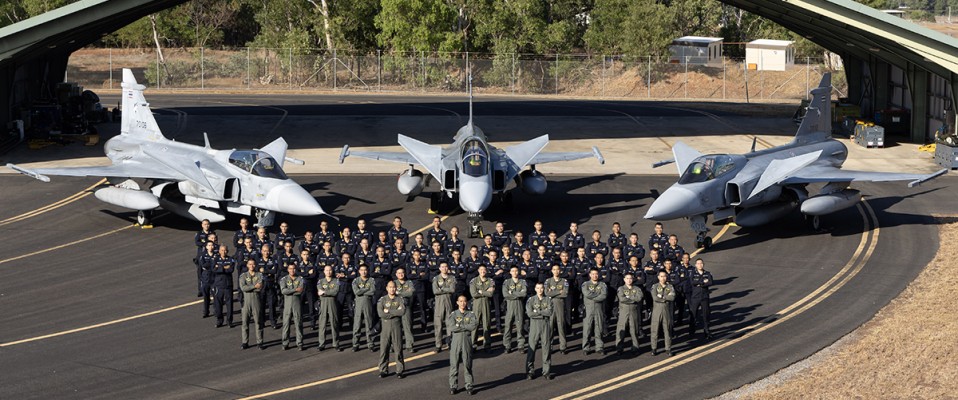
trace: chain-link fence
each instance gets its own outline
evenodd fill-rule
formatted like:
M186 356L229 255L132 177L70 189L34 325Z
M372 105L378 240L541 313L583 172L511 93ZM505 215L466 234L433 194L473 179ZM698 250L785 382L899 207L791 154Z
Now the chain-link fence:
M471 69L475 91L483 93L497 93L664 99L718 99L755 101L805 99L809 89L814 88L828 68L819 60L810 59L798 60L781 71L758 70L741 60L728 59L708 65L669 62L668 58L595 55L557 55L396 52L368 54L340 51L321 51L281 48L205 49L201 48L163 49L162 59L155 49L116 49L92 48L77 51L70 58L66 78L87 88L119 88L121 68L130 68L152 88L206 90L305 90L460 92L466 91L467 71ZM833 74L832 83L840 97L848 92L844 73Z

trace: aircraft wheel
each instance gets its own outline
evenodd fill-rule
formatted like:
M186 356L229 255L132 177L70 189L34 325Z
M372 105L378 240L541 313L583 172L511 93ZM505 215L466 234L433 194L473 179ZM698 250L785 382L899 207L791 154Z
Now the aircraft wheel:
M144 211L142 210L138 212L136 221L138 225L142 226L146 226L151 224L152 215L152 211Z
M713 242L712 238L708 236L707 235L704 239L702 247L707 250L708 249L712 246Z
M809 223L812 229L817 231L821 229L821 221L820 216L815 215L817 216L813 216L809 219Z
M439 209L441 202L441 193L433 193L430 198L430 211L433 213L439 213Z

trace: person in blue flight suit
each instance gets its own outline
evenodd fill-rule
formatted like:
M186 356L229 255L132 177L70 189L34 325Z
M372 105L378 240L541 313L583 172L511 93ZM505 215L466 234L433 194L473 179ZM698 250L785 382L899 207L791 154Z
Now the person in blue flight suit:
M626 259L636 256L641 264L642 259L646 256L646 251L644 247L638 240L638 234L632 232L629 236L628 243L625 244L623 248L623 254Z
M531 285L533 287L538 282L540 273L540 265L533 259L531 250L524 250L516 265L518 268L519 276L526 281L527 288Z
M555 231L550 231L547 236L547 240L544 245L546 249L546 253L553 258L553 261L558 261L561 252L565 251L565 247L563 243L559 241L557 235Z
M494 322L497 331L501 332L504 300L502 290L503 283L508 276L508 269L505 269L507 265L500 261L498 257L499 253L492 248L488 253L485 261L481 265L487 266L487 271L493 271L492 276L495 287L493 298L493 310L495 313Z
M682 258L682 255L686 253L683 247L678 244L677 236L673 234L669 236L668 243L665 249L665 253L663 258L667 259L672 261L674 265L679 263Z
M392 253L393 249L393 245L388 241L387 232L385 231L379 231L378 238L373 247L383 247L387 257Z
M511 238L509 234L504 230L504 226L502 222L497 222L495 226L495 231L491 234L492 240L492 244L496 249L500 249L504 246L511 244Z
M556 310L553 312L563 312L565 317L564 320L566 327L565 331L571 333L572 320L573 316L573 309L575 306L576 300L580 294L578 284L577 285L579 275L576 266L570 259L568 252L562 251L559 255L559 261L554 265L560 267L560 277L566 280L569 286L568 293L564 300L564 306L562 310Z
M255 233L249 227L249 222L247 218L243 217L239 221L240 229L235 231L232 243L237 248L244 247L244 239L249 238L251 239L255 237Z
M376 239L372 231L366 229L366 223L365 219L359 219L357 222L357 230L352 233L353 241L357 243L361 243L362 239L366 239L370 245L370 249L373 249L372 245Z
M431 250L426 257L426 262L429 268L429 272L430 282L435 276L439 275L439 265L443 263L448 263L448 257L443 252L442 247L442 243L435 241L431 243Z
M621 226L619 222L614 222L612 226L612 233L610 233L609 238L607 243L611 250L617 248L622 249L626 243L626 237L621 232Z
M244 265L248 260L256 258L259 250L253 246L253 237L247 237L242 240L241 246L237 248L233 256L236 262L236 265ZM238 297L238 302L242 307L244 299L241 293ZM238 286L240 277L238 274L237 279L237 286ZM260 294L262 294L261 290Z
M316 287L319 279L320 271L314 262L310 260L309 253L306 249L300 253L300 258L292 264L283 264L282 267L287 267L293 264L296 268L297 276L302 278L304 282L304 289L301 295L301 305L305 310L304 314L308 316L310 324L315 331L317 328L317 317L315 308L315 304L318 299L317 291Z
M390 259L392 263L393 275L393 279L396 279L395 272L397 268L405 268L411 256L410 252L405 249L405 245L402 239L396 239L394 243L394 250L390 255Z
M610 293L614 292L618 293L618 288L624 285L624 277L623 272L628 266L628 262L622 255L621 248L612 248L611 255L606 261L607 267L609 271L609 279L608 284ZM612 313L617 299L612 296L607 296L606 309L606 317L610 322L614 315L617 319L619 313Z
M530 248L529 243L525 241L524 233L518 230L514 232L514 239L509 245L510 251L513 255L517 256L521 256L522 252Z
M201 286L202 301L203 318L208 318L209 316L212 292L211 292L213 277L213 270L215 266L215 262L217 245L212 242L206 242L204 248L204 252L198 259L197 264L201 272L199 277Z
M224 306L226 307L225 316L227 325L232 328L233 311L232 298L232 275L237 265L234 259L228 255L228 247L225 245L221 245L217 256L214 261L212 287L211 291L214 303L214 313L216 317L216 328L222 327L224 322Z
M342 232L342 238L337 242L336 247L336 252L341 255L345 253L349 253L351 258L354 258L355 254L359 247L359 243L353 240L350 229L347 227L345 227Z
M413 243L409 246L408 251L419 251L421 257L424 258L430 253L431 247L425 241L425 237L421 233L417 233L413 238Z
M549 254L545 245L540 245L536 250L537 254L533 257L532 262L535 264L537 273L533 280L529 279L531 277L527 277L528 287L535 287L535 283L544 283L551 275L551 267L554 263L554 258Z
M359 247L355 253L353 254L353 258L358 266L361 265L369 265L375 256L375 250L370 245L368 239L363 238L359 242Z
M528 239L529 241L529 245L537 247L545 243L548 239L547 233L543 230L543 226L541 220L536 220L533 225L534 229L529 235Z
M605 243L601 241L601 235L600 231L596 230L592 233L592 241L585 245L586 253L587 258L594 259L596 255L600 253L603 255L603 259L607 259L610 255L609 246ZM610 297L615 297L613 296L607 296Z
M393 219L393 227L389 230L387 234L389 242L394 243L398 239L402 240L404 245L408 243L409 238L409 234L407 229L402 226L402 219L398 216Z
M433 223L432 228L427 231L427 238L426 242L430 247L434 243L440 243L442 246L447 240L447 232L441 228L441 217L435 216L433 219Z
M323 242L321 245L321 250L313 256L313 261L319 270L326 266L335 267L341 260L341 256L333 251L333 244L330 242Z
M409 279L413 282L414 293L413 302L409 310L418 310L421 324L421 332L425 333L428 332L427 327L427 317L426 294L427 296L426 286L432 284L429 281L429 267L422 258L420 252L416 250L412 250L410 259L407 263L405 268L408 274Z
M448 262L449 268L449 273L456 279L456 283L454 297L458 298L459 295L464 295L469 299L468 293L469 291L467 286L468 268L461 256L461 252L458 250L453 250Z
M374 299L379 299L386 294L386 283L393 281L393 265L383 246L377 246L375 250L375 255L369 263L369 271L370 275L374 280ZM375 322L373 329L373 335L381 329L381 325L378 314L374 313L372 316Z
M206 245L209 235L213 234L215 239L215 232L210 227L210 223L208 219L201 220L201 230L194 235L194 243L196 247L196 251L197 255L202 255L206 250ZM201 270L198 257L193 260L197 270L197 278L198 288L197 297L203 297L204 295L208 297L208 294L204 294L202 289L203 283L201 276Z
M444 250L445 254L450 255L455 251L458 251L461 255L465 254L466 250L465 244L463 240L459 238L459 231L458 227L454 226L449 230L449 234L444 244Z
M275 240L275 244L276 248L282 248L287 241L293 243L294 246L296 241L296 236L289 231L289 227L288 223L284 221L280 223L280 232L276 234Z
M260 293L261 297L261 304L263 308L264 315L269 317L271 325L274 329L280 329L276 317L276 308L278 301L279 290L278 283L280 266L269 250L269 245L264 245L255 259L257 264L257 270L263 274L263 289Z
M339 233L329 228L329 225L327 221L324 220L320 222L320 230L314 233L314 238L318 245L316 246L321 246L322 243L327 241L334 244L339 241Z
M274 244L270 238L264 226L256 229L256 233L253 239L253 244L255 248L260 249L264 245L269 246L270 253L275 253L275 249Z
M312 231L305 231L303 241L299 242L298 252L305 250L310 252L310 257L313 262L316 262L315 258L319 253L323 242L317 241Z
M648 249L651 253L651 250L658 250L660 253L664 251L665 248L668 244L668 235L664 233L664 227L662 223L656 222L654 226L654 232L650 236L648 242ZM659 254L663 256L665 254Z
M563 242L565 250L571 253L577 251L577 249L585 247L585 240L583 236L578 232L578 224L573 221L570 225L570 232L565 237Z
M672 263L669 273L669 279L676 291L676 297L674 301L675 316L673 318L673 326L684 325L686 311L689 311L687 300L691 293L690 270L679 263ZM669 261L665 264L667 265L672 262Z
M497 253L501 250L501 246L499 247L494 246L491 234L486 234L483 238L483 245L479 249L481 255L487 258L489 251L496 251Z
M335 321L338 327L342 328L344 320L351 320L354 313L354 300L352 290L352 282L358 275L358 269L356 264L352 259L351 253L342 253L338 263L333 267L334 275L337 279L339 283L339 290L336 297L336 300L339 310L338 316L340 317L340 321Z
M705 262L699 257L695 262L695 266L694 270L690 272L690 280L691 290L689 298L690 309L692 313L691 318L689 336L694 336L697 325L701 324L708 340L712 339L709 327L710 311L709 296L710 288L714 281L711 272L705 270Z
M473 278L478 277L478 268L486 263L487 258L480 254L477 246L474 245L469 248L469 255L463 260L467 267L467 282L471 282ZM491 271L491 268L487 271L487 272Z

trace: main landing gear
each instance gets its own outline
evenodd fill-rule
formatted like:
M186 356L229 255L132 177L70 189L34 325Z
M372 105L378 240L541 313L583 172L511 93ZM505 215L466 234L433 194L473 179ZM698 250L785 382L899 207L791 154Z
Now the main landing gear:
M142 210L138 212L136 220L136 225L144 229L152 228L153 210Z

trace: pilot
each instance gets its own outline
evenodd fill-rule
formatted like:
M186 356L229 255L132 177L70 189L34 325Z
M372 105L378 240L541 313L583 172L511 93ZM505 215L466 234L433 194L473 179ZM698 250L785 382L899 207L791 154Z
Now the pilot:
M668 274L663 270L658 272L657 277L657 282L652 286L651 291L653 302L651 328L651 347L653 356L657 355L658 339L660 331L662 332L665 340L665 349L669 357L673 355L671 349L671 338L670 328L672 325L672 306L675 295L674 287L668 281Z
M458 237L459 231L459 227L453 226L449 231L449 235L446 240L444 244L445 254L450 255L455 251L459 251L460 255L464 254L465 250L465 244L463 240Z
M270 239L269 235L266 231L265 227L258 227L253 242L254 248L261 249L263 245L269 246L269 250L271 254L275 252L275 248L273 243Z
M578 274L576 266L572 261L567 252L562 251L559 256L559 260L555 265L559 266L561 272L560 276L568 282L569 289L567 295L564 300L564 307L554 310L557 312L564 312L564 319L566 326L566 331L570 333L573 319L573 308L578 305L576 299L580 297Z
M677 241L677 236L673 234L674 235L669 235L668 244L665 249L664 258L670 260L675 264L678 264L682 257L685 252L684 248L679 245Z
M523 232L517 230L514 234L515 239L509 246L511 253L517 255L521 255L523 251L530 248L529 244L525 242L525 240Z
M565 236L564 243L564 247L566 251L573 252L580 248L585 248L585 240L583 236L578 232L578 227L577 223L573 222L570 225L570 232Z
M623 248L626 243L626 237L621 232L621 226L618 222L614 222L612 226L612 232L609 236L608 243L610 249L619 248Z
M240 219L240 229L234 233L233 243L237 248L241 248L244 244L244 238L254 238L254 232L249 229L249 222L247 218L244 217Z
M376 246L376 254L369 266L371 270L371 275L374 280L376 286L375 288L374 299L378 299L386 294L386 283L391 281L393 278L393 268L391 260L386 255L385 249L381 246ZM373 317L378 320L378 313L374 313ZM380 326L377 322L377 328Z
M600 241L601 235L600 231L596 230L592 234L592 241L588 243L585 247L586 251L586 256L591 259L595 258L596 254L601 253L603 256L603 258L608 258L609 254L609 246L605 243Z
M482 255L487 257L490 251L498 251L502 246L497 247L493 245L493 240L491 234L486 234L483 238L484 244L480 248L480 252Z
M232 275L236 265L235 260L228 255L228 247L222 244L219 249L219 253L214 261L212 288L212 295L214 303L214 313L217 319L216 328L223 326L224 318L223 307L226 306L226 322L228 326L232 327L233 310L232 299Z
M447 331L442 328L447 316L453 312L452 297L456 290L456 278L449 274L449 264L444 261L439 264L439 274L432 279L432 291L434 295L434 301L433 316L436 352L440 352L442 348L442 340ZM446 330L451 328L447 323Z
M354 256L358 248L359 243L353 240L349 227L345 227L342 232L342 239L337 242L337 253L341 255L345 253L349 253L351 257Z
M253 237L247 237L242 240L242 244L237 249L233 256L237 265L244 265L250 259L255 259L258 254L258 250L253 245ZM243 306L244 297L239 295L239 304ZM239 278L237 275L237 282Z
M583 322L583 326L582 347L585 355L591 354L593 349L589 347L590 339L594 339L595 350L605 355L605 351L602 337L602 333L605 329L604 324L605 319L604 312L604 303L608 293L606 283L601 281L599 270L592 267L589 271L589 281L582 284L581 289L585 302L585 318Z
M361 243L362 239L367 239L368 243L372 244L376 238L374 238L372 231L366 230L366 223L365 219L359 219L357 222L357 230L352 233L353 241L357 243Z
M633 284L640 289L642 296L642 301L637 307L638 314L641 319L637 325L640 338L644 338L644 334L641 328L641 322L646 320L649 312L648 309L651 303L651 295L649 291L650 285L647 284L647 276L637 256L629 257L629 263L623 275L633 275Z
M609 273L609 281L608 279L610 293L619 289L624 283L624 279L623 272L628 268L628 263L622 255L620 248L612 248L612 254L606 262ZM608 296L609 298L606 304L607 317L611 320L612 316L612 312L615 304L615 299L612 299L613 296Z
M550 372L551 360L551 345L552 337L551 320L556 311L553 306L553 300L544 294L544 286L541 282L535 286L535 294L529 297L525 304L525 310L530 319L530 325L528 347L528 352L526 358L526 371L528 380L534 379L534 358L537 347L541 347L542 353L542 375L549 380L555 379Z
M654 233L650 235L648 242L648 247L649 251L654 250L663 251L668 244L668 235L664 233L664 227L662 223L656 222L654 226Z
M248 349L249 327L250 319L254 323L256 335L257 343L261 350L265 350L263 326L261 319L261 309L259 299L259 292L263 289L262 275L256 272L256 264L254 260L249 260L246 265L247 269L240 277L240 287L242 294L246 299L241 313L242 323L241 333L242 339L242 349Z
M354 317L352 321L352 348L353 352L358 352L362 324L365 324L367 346L371 351L375 352L375 346L373 340L372 328L373 324L373 299L376 283L375 279L369 277L369 270L367 265L360 265L359 270L359 277L353 280L352 285L352 290L355 297L355 308Z
M502 289L502 285L508 274L505 264L501 263L498 259L498 252L494 250L490 250L483 264L487 266L487 270L493 271L492 277L495 285L495 290L493 298L493 310L495 313L495 318L494 323L497 330L501 332L502 310L503 298Z
M342 285L333 273L333 268L327 265L324 269L324 277L318 281L317 288L317 292L320 298L319 309L318 351L323 351L326 347L325 341L326 327L328 325L332 333L332 346L341 352L343 349L339 347L339 315L336 300Z
M212 242L206 242L204 247L205 251L198 259L197 264L200 271L199 282L200 280L200 289L203 301L203 317L208 319L211 301L211 287L213 279L213 270L215 266L215 262L217 245Z
M634 256L638 257L640 262L646 256L646 251L642 244L638 240L638 234L632 232L629 236L628 243L625 244L623 248L623 253L625 258L628 259Z
M432 229L427 231L428 241L429 244L436 243L440 243L442 246L447 240L447 232L441 228L441 224L442 218L438 216L434 216Z
M263 274L264 288L261 292L261 303L264 308L264 313L268 315L271 322L271 326L275 329L279 329L280 327L277 322L276 315L276 305L278 293L279 266L275 259L270 252L270 247L267 243L260 248L260 252L255 258L259 272Z
M315 238L316 242L320 244L324 242L337 243L339 239L336 233L329 229L329 225L327 221L324 220L320 222L320 230L315 234Z
M705 265L704 261L699 257L695 262L695 269L690 272L690 280L691 290L689 299L691 314L690 333L690 337L693 336L697 325L701 322L708 341L712 338L709 328L710 309L709 306L709 297L710 287L713 283L712 273L704 269Z
M456 394L458 390L458 376L459 364L463 364L466 393L474 394L473 384L472 363L473 339L478 326L478 315L467 308L468 301L465 295L458 295L457 300L458 309L449 314L446 320L447 332L451 336L450 347L450 366L449 381L451 394Z
M417 233L414 237L414 242L408 251L419 251L420 255L424 257L429 254L430 248L424 241L424 237L421 233Z
M284 221L280 223L280 232L276 234L275 244L277 248L279 247L283 247L283 244L288 241L295 244L296 239L295 235L288 231L289 227L288 223Z
M390 242L395 243L396 239L401 239L404 244L408 243L408 230L402 226L402 220L400 217L396 216L393 221L393 226L388 232L388 238Z
M311 260L316 261L315 258L319 253L323 242L317 241L312 231L306 231L304 234L304 238L302 242L300 242L299 249L301 251L305 250L309 252Z
M533 232L529 234L529 245L537 247L545 243L548 239L548 235L542 230L543 226L541 220L536 220L534 223L534 228Z
M344 253L340 255L340 259L333 269L340 287L337 293L336 303L339 307L339 311L338 316L344 316L348 317L353 315L354 305L353 300L353 294L351 288L352 281L358 274L357 268L349 253ZM336 323L341 325L343 320L337 319Z
M283 322L283 326L281 337L284 351L289 349L289 331L291 326L295 329L296 343L299 350L303 352L303 336L301 306L301 296L305 289L305 284L303 278L296 275L296 268L293 264L287 267L287 275L282 278L279 283L280 290L284 297L284 306L282 318Z
M523 330L525 309L523 306L527 296L527 290L526 281L519 278L519 268L516 266L512 266L509 271L510 275L509 279L504 280L502 289L507 308L503 333L503 345L507 353L512 353L515 349L512 345L512 331L514 326L518 341L518 347L522 353L526 353L525 342L525 338Z
M194 235L194 242L198 254L202 254L206 249L206 243L210 234L216 234L210 227L210 223L208 219L201 220L201 230ZM198 259L194 259L194 264L196 265L197 271L198 288L197 297L203 297L204 295L202 288L203 282L201 268Z
M377 312L382 322L382 333L380 337L380 360L379 364L380 378L388 376L388 358L391 351L396 353L396 365L398 376L402 379L404 370L404 362L403 349L401 345L401 339L404 330L402 327L408 307L402 297L398 295L396 281L389 281L386 286L387 295L380 298L377 303Z
M412 323L411 306L415 292L414 285L412 281L406 279L405 267L401 266L395 269L396 280L391 281L396 290L396 294L402 298L404 307L407 311L402 314L402 334L405 350L411 352L413 351L414 337L412 331ZM383 335L386 334L384 322L383 330ZM390 290L387 285L387 292Z
M285 266L294 265L297 269L297 276L303 279L305 287L299 298L303 301L301 305L304 309L309 318L312 329L317 330L317 320L315 312L315 304L317 300L316 286L319 278L319 271L316 265L310 261L308 250L302 250L298 260L292 264L282 264ZM291 243L287 242L286 247L291 248Z
M552 276L544 282L544 291L545 295L551 298L552 306L552 314L550 318L550 327L554 328L559 338L559 351L566 355L568 351L567 342L567 331L568 317L569 313L565 311L570 292L570 288L569 281L563 277L562 267L557 264L551 267ZM551 336L548 342L551 344ZM566 259L568 258L566 253Z
M684 323L685 313L688 310L687 299L691 291L690 279L688 270L680 265L677 265L666 259L665 268L669 275L669 281L673 286L676 291L676 294L674 302L673 331L675 326L680 325Z
M618 354L623 354L624 340L627 332L631 338L632 342L632 350L637 352L639 347L639 342L641 321L639 317L641 314L641 309L644 299L643 290L637 286L633 285L634 277L630 274L626 274L624 278L624 284L617 289L617 297L619 305L619 314L616 327L615 344L616 350Z
M409 278L413 283L414 292L410 310L414 307L418 309L421 325L421 332L428 332L427 328L426 305L427 291L426 286L430 284L429 277L429 267L422 259L418 250L412 250L411 254L411 258L407 263L406 268Z
M495 226L495 231L491 234L492 240L492 244L496 249L500 249L504 246L511 244L511 239L508 233L504 232L504 226L502 222L497 222Z
M478 275L470 281L469 286L472 299L472 308L478 318L483 331L483 348L488 352L491 346L489 329L490 327L490 298L494 297L495 291L495 282L491 279L487 278L487 268L484 264L478 267ZM472 330L472 344L477 347L478 329Z

